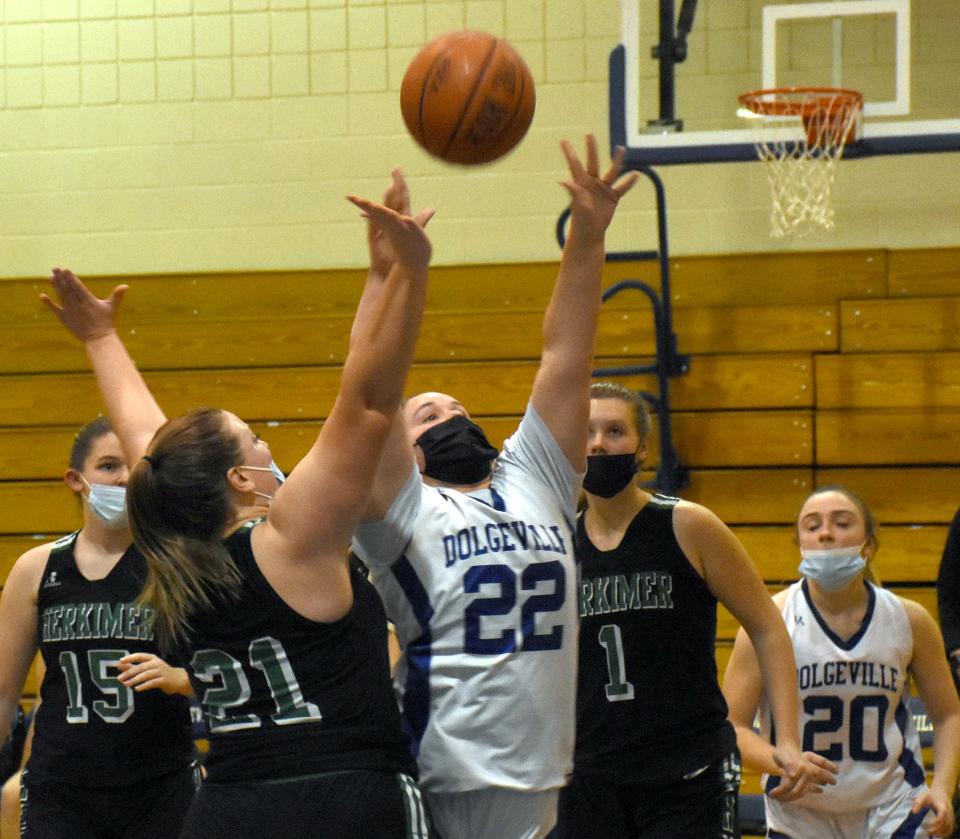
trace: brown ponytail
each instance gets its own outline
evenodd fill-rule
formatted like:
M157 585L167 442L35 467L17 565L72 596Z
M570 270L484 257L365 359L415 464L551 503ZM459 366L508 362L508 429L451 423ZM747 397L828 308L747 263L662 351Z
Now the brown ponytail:
M222 543L222 535L233 513L232 500L225 473L241 461L239 440L226 429L223 411L202 408L168 422L157 432L148 455L135 466L128 481L127 500L131 529L135 544L148 562L148 579L140 599L154 610L154 630L160 650L167 654L188 636L192 617L197 611L212 608L217 600L237 595L240 579L236 566Z

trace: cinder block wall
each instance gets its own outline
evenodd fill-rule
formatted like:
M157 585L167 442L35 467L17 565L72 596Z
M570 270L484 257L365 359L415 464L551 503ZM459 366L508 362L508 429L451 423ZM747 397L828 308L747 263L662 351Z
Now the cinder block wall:
M61 262L91 274L356 266L364 261L362 227L342 196L349 191L379 194L391 165L403 164L415 189L415 201L439 208L432 228L438 265L554 259L553 223L564 202L559 140L595 130L607 145L606 57L619 38L619 3L609 0L1 0L0 77L0 276L34 276ZM954 243L960 224L960 191L955 154L865 160L843 166L837 187L838 230L784 245L767 238L767 192L761 168L755 164L665 168L673 251L678 254L783 249L934 246ZM537 81L538 109L531 132L518 150L503 162L469 171L438 164L416 148L403 129L397 96L404 68L419 46L437 33L460 28L486 29L507 37L524 53ZM945 95L957 98L960 16L953 0L916 0L917 25L943 43L931 55L930 74ZM730 38L714 45L693 43L691 68L726 73L744 64L753 14L730 15L730 8L750 3L706 0L699 14L729 22ZM644 184L626 202L610 238L612 248L645 247L654 243L652 194Z

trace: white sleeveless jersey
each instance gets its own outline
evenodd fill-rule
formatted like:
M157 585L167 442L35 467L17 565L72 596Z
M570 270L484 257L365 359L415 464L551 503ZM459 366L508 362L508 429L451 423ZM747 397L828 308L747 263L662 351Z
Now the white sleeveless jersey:
M791 586L782 610L796 658L800 704L799 717L801 750L818 752L839 765L836 786L824 786L822 794L805 796L787 805L767 797L768 811L801 807L837 813L871 808L924 786L925 779L918 736L906 704L907 671L913 656L913 636L906 610L895 594L867 583L870 603L859 631L846 642L830 630L811 600L804 580ZM771 726L769 705L761 708L761 732L769 738ZM772 790L769 780L764 777L765 789Z
M506 443L494 469L490 488L468 494L424 485L415 469L383 520L360 527L353 548L371 570L371 580L380 592L404 653L395 677L405 720L418 759L422 789L433 792L459 792L490 786L541 791L561 786L571 770L574 741L578 618L572 525L580 479L532 406L528 407L519 429Z

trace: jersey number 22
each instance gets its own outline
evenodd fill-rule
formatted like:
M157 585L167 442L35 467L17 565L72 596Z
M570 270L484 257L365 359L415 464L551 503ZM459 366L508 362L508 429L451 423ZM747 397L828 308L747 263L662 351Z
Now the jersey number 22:
M516 628L504 628L497 637L483 637L481 631L483 617L510 615L515 610L517 599L517 574L505 565L477 565L467 570L463 577L464 591L468 594L479 593L481 585L498 586L499 595L475 598L466 609L464 616L464 651L470 654L491 655L511 653L517 650ZM520 611L520 633L522 638L519 649L523 651L557 650L561 648L563 640L563 625L555 625L547 632L537 632L536 615L556 612L562 607L565 599L565 572L561 562L555 561L531 564L524 569L519 578L521 591L534 591L540 582L553 583L553 590L548 593L531 595L525 601Z

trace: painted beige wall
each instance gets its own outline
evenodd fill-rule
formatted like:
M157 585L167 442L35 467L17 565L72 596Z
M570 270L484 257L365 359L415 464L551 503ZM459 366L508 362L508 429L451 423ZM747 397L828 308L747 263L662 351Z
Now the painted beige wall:
M363 228L342 196L350 191L378 195L393 164L405 166L418 204L436 205L439 212L431 226L437 264L555 259L553 225L564 200L559 140L596 130L606 144L606 57L619 36L618 0L139 0L0 0L0 276L32 276L63 262L89 274L354 266L364 263ZM669 201L671 248L677 254L784 249L939 246L956 244L960 227L960 181L957 154L855 161L841 167L836 200L839 230L784 244L768 240L766 182L758 164L662 168ZM500 163L470 171L439 164L418 150L405 133L399 113L399 86L406 64L421 44L439 33L464 27L489 30L507 37L524 53L537 81L538 106L533 128L518 150ZM917 0L924 29L940 42L945 63L935 75L956 95L960 45L960 8L955 0ZM626 202L609 240L613 248L649 247L655 242L652 196L645 183ZM748 0L702 0L700 14L729 25L730 37L714 47L714 63L723 69L748 60L743 17L723 11Z

